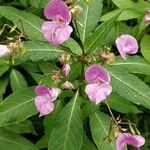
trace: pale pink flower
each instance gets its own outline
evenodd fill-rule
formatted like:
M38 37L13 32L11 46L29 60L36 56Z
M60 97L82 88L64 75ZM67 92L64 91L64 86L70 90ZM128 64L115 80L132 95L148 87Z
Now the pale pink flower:
M88 96L90 100L96 104L97 104L104 100L108 96L109 96L112 91L112 87L111 86L109 83L110 83L110 77L109 75L104 69L101 65L95 64L90 66L89 66L85 72L85 79L89 84L85 87L85 91Z
M129 54L134 54L138 52L138 45L137 41L133 36L129 35L122 35L116 39L116 45L119 52L124 59L126 59L128 53Z
M66 78L68 76L71 70L71 68L69 64L64 64L62 70L62 71Z
M72 83L68 81L67 81L61 85L62 89L74 89L74 87Z
M10 49L5 45L0 45L0 57L7 55L11 54L10 53Z
M68 8L66 4L61 0L51 0L46 6L44 10L44 14L46 18L50 20L43 23L42 28L43 33L45 37L52 45L57 46L64 42L65 41L69 38L71 33L73 30L71 26L69 26L69 24L71 21L71 13L70 13Z
M125 149L125 145L131 145L139 149L139 148L145 144L145 139L141 136L137 135L133 135L129 133L120 133L117 138L116 143L116 149L119 150L124 150Z
M146 14L144 20L146 22L150 22L150 9L148 10L146 10L145 13Z
M49 88L45 86L41 85L40 85L36 87L35 91L37 95L34 102L38 112L40 112L39 118L40 117L46 115L50 113L54 110L54 105L53 101L55 101L60 93L62 91L58 88Z

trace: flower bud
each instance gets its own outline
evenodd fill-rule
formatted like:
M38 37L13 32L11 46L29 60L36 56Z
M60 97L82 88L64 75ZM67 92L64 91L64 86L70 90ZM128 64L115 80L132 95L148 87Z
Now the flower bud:
M150 9L148 10L146 10L145 13L146 14L144 20L146 23L150 22Z
M69 74L71 70L70 65L68 64L64 64L62 70L65 77L67 77Z
M67 63L70 59L70 55L66 53L62 53L59 57L58 59L61 64L63 64Z
M74 87L72 83L68 81L67 81L61 85L61 88L64 89L74 89Z
M81 6L77 5L75 6L71 9L71 11L74 15L76 13L80 14L82 11L83 10Z

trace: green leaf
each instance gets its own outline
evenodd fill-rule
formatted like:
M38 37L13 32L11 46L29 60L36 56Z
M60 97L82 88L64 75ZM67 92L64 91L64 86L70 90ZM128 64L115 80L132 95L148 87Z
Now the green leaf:
M22 56L24 60L25 59L34 61L45 60L52 60L57 58L60 54L64 52L64 51L59 48L54 47L47 43L42 43L32 42L28 42L24 45L26 46L26 51L24 55Z
M80 46L74 39L70 38L63 44L70 49L72 53L79 55L79 56L82 55L82 50Z
M97 150L94 144L90 141L86 135L83 135L82 142L82 144L80 150Z
M3 150L32 150L30 149L35 150L40 150L28 140L19 135L12 132L6 131L8 130L0 129L0 149Z
M48 143L50 136L50 135L52 131L55 126L56 119L58 115L61 111L63 107L63 105L61 101L59 99L55 104L55 108L54 112L46 116L44 119L45 134L46 138L47 136L48 142L47 140L47 145L48 147Z
M82 138L83 133L83 129L80 111L80 108L78 100L78 91L75 96L64 108L57 117L54 129L52 130L49 143L48 149L51 150L79 150Z
M141 111L133 104L129 101L121 97L117 94L116 93L112 93L107 99L107 101L110 107L115 110L122 113L141 113Z
M49 62L44 61L40 61L39 64L39 66L41 70L43 73L44 74L49 74L53 71L51 70L56 70L60 69L56 66L57 65Z
M9 69L9 65L2 65L4 66L0 66L0 77Z
M135 76L131 74L125 70L123 69L110 66L106 68L108 72L111 76L111 84L113 88L113 90L117 92L121 97L123 97L128 100L132 101L134 103L139 105L139 104L147 108L150 108L150 88L143 82Z
M5 17L9 20L13 22L14 24L18 24L18 28L23 32L22 25L20 24L24 24L23 25L24 30L27 35L28 36L32 38L41 40L44 39L43 36L41 29L41 28L43 21L43 20L36 16L32 14L24 12L25 11L16 10L18 9L8 6L0 6L0 15L4 16ZM19 23L20 20L23 23Z
M8 76L4 76L0 78L0 95L3 95L5 93L9 80Z
M37 113L34 102L35 97L35 93L33 88L29 88L21 90L20 90L7 97L4 101L0 103L0 126L4 126L15 123L20 122L31 116L35 115Z
M36 132L33 126L31 121L27 120L17 123L14 123L14 124L2 127L2 128L11 131L9 132L14 132L19 134L28 133L36 134Z
M134 3L130 0L112 0L112 1L115 5L121 9L124 9L125 7L125 9L133 6Z
M41 149L47 148L48 146L48 142L49 138L48 137L44 135L45 136L43 136L37 141L36 146Z
M78 29L80 39L83 45L84 45L86 36L89 32L93 31L98 24L99 20L100 15L101 17L103 5L102 0L93 0L89 2L91 3L88 3L84 0L80 0L78 3L78 5L82 7L82 9L83 9L81 13L75 15L75 20L77 27L77 31Z
M150 75L150 63L146 62L142 57L136 56L128 56L126 60L122 59L121 57L117 57L116 61L112 64L112 65L117 68L121 68L127 70L132 73L144 74L145 75Z
M36 0L31 0L29 1L30 5L31 5L37 8L42 8L50 1L48 0L41 0L43 1L39 0L34 1Z
M99 111L97 111L97 112L91 115L90 116L90 126L92 134L93 139L98 149L99 150L116 150L114 144L115 143L110 142L107 137L109 134L111 119L110 117L103 113Z
M82 63L80 62L76 62L72 64L71 67L71 71L67 78L67 80L72 81L73 81L78 77L81 75L82 69Z
M12 69L11 73L10 74L10 82L12 91L14 92L23 88L27 87L27 83L24 77L18 70Z
M143 56L146 60L150 62L150 41L149 43L150 39L150 35L146 35L142 37L144 38L141 39L140 47L141 45L141 52Z
M96 49L96 48L101 46L105 40L105 38L109 33L115 23L117 18L118 18L118 15L116 16L112 19L108 21L102 23L98 26L94 32L86 41L85 46L85 50L88 51L92 51Z
M111 19L115 16L119 14L120 14L117 20L118 21L127 20L135 18L139 18L142 14L141 13L130 8L124 10L118 9L114 10L105 14L101 17L100 21L107 21Z

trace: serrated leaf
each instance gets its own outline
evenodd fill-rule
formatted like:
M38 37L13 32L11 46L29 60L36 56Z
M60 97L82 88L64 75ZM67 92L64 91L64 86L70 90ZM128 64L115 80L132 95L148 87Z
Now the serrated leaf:
M33 61L46 60L52 60L57 58L60 54L64 52L64 51L59 48L54 47L47 43L42 43L32 42L28 42L25 44L26 50L26 51L24 55L23 56L22 55L23 59L28 59Z
M16 8L8 6L0 6L0 15L4 16L5 17L9 20L13 22L15 24L17 24L18 23L18 28L23 32L22 26L21 23L19 23L17 22L21 21L23 25L24 30L27 35L28 36L32 38L41 40L44 39L43 36L41 29L41 28L43 21L43 20L36 16L32 14L24 12L24 11L17 10Z
M92 35L88 38L87 39L85 45L85 50L88 51L92 51L96 49L98 47L100 47L105 40L106 37L112 28L115 23L117 18L118 18L118 15L116 16L110 20L102 23L98 26Z
M54 129L53 130L50 137L48 149L51 150L72 150L79 150L79 149L81 142L83 133L83 129L80 111L80 108L78 100L78 92L77 92L74 98L68 103L57 117Z
M91 115L90 116L90 126L92 134L93 139L98 149L99 150L116 150L114 144L115 143L110 142L107 138L107 137L109 134L111 119L109 116L99 111L97 111L97 112Z
M30 149L35 150L40 150L37 147L28 140L19 135L12 132L6 131L8 130L0 129L0 149L3 150L32 150Z
M89 32L93 31L96 26L97 26L99 21L99 17L100 17L102 13L102 9L103 5L102 0L93 0L89 2L91 3L89 3L84 0L80 0L78 3L78 5L82 8L82 12L78 14L75 15L75 20L77 27L77 29L79 33L80 40L81 40L83 45L84 45L86 36Z
M111 108L119 112L124 113L141 113L141 112L134 104L127 100L121 97L117 94L116 93L112 93L107 99L107 101L110 107Z
M139 104L145 107L150 109L150 88L143 82L135 76L126 71L126 70L114 67L108 67L106 68L111 77L111 84L113 88L114 91L118 93L121 97L123 97L128 100L132 101L134 103L139 105Z
M143 57L135 56L128 56L126 60L122 59L121 57L117 57L116 61L112 64L114 66L118 68L121 68L127 70L132 73L144 74L145 75L150 75L150 63L149 63L142 58Z
M28 133L36 134L36 132L33 126L31 121L27 120L24 121L10 125L2 127L2 128L11 131L9 132L14 132L19 134Z
M134 3L130 0L112 0L113 3L118 7L122 9L124 9L125 7L125 9L133 6Z
M11 73L10 74L10 82L12 91L14 92L21 89L22 88L23 88L27 87L27 83L24 77L18 70L12 69Z
M145 59L150 62L150 41L149 43L150 39L150 35L146 35L142 37L144 38L141 39L140 47L141 45L141 52Z
M7 97L4 101L0 103L0 126L4 126L18 122L20 122L31 116L36 114L37 112L34 104L35 94L35 93L33 88L29 88L21 90L20 90Z

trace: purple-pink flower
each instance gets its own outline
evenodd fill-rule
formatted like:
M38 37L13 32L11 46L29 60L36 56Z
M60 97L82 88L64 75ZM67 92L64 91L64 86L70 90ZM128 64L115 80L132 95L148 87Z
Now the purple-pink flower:
M65 77L67 77L69 74L71 70L71 68L69 64L64 64L62 68L62 71Z
M138 49L138 45L137 41L133 36L129 35L122 35L116 39L116 45L119 52L124 59L126 59L128 53L129 54L133 54L137 53Z
M144 20L146 22L150 22L150 9L148 10L146 10L145 13L146 14Z
M129 133L120 133L117 138L116 143L116 149L119 150L124 150L125 149L125 145L131 145L137 148L139 148L145 144L145 139L141 136L137 135L133 135Z
M0 45L0 57L7 55L11 54L10 53L10 49L5 45Z
M110 84L109 85L110 81L110 77L109 75L104 69L101 65L97 64L92 64L94 65L89 66L85 72L85 79L89 84L85 87L85 91L88 96L90 100L96 104L100 103L102 100L106 99L107 95L108 97L112 91L112 88Z
M39 118L40 117L46 115L50 113L54 110L54 105L53 101L55 101L60 93L62 91L58 88L49 88L45 86L41 85L38 85L35 90L35 91L37 95L34 102L38 112L40 112Z
M45 37L52 45L57 46L64 42L65 41L69 38L71 33L73 30L71 26L69 26L69 24L71 21L71 13L70 13L68 8L66 4L61 0L51 0L46 6L44 10L44 14L46 18L50 20L43 23L42 28L43 33Z

